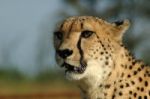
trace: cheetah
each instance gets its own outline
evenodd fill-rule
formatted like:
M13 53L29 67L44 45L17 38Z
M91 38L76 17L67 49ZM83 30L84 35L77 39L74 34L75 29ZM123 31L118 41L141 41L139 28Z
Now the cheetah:
M141 61L135 59L123 44L122 40L124 34L128 29L130 25L129 20L118 21L110 23L97 17L91 16L75 16L67 19L63 21L61 25L58 27L54 33L54 47L56 51L56 61L60 67L64 69L65 74L66 78L73 82L79 87L81 91L81 95L83 99L150 99L150 67L146 65Z

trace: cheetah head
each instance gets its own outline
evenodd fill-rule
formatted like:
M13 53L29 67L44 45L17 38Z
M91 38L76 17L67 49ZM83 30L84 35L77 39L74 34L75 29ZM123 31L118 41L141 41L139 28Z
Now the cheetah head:
M121 42L122 36L122 35L127 29L129 25L129 24L128 20L113 23L109 23L103 20L96 17L88 16L81 16L79 17L73 17L66 19L54 33L54 45L56 52L56 60L59 65L63 68L65 69L65 71L66 77L72 80L80 80L85 78L92 75L96 74L103 75L103 72L113 68L112 64L113 64L113 53L117 52L116 48L117 49L118 49Z

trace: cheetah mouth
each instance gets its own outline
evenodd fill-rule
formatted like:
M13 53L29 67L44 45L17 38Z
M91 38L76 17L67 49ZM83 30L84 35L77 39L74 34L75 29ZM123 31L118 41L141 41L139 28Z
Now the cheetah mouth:
M81 65L79 67L75 66L72 65L65 62L61 65L61 67L65 67L65 73L68 72L72 73L70 72L82 74L85 70L87 66L86 63L81 63Z

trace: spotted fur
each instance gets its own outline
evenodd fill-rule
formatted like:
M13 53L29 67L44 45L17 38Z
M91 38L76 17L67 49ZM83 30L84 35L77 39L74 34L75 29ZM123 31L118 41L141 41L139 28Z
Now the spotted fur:
M70 80L74 81L82 91L83 97L85 99L150 99L150 68L142 62L135 59L124 46L122 43L122 37L125 32L128 28L130 24L128 20L121 21L112 23L107 22L99 18L90 16L81 16L77 17L73 17L66 19L56 31L54 35L54 44L56 51L56 60L58 64L63 66L67 69L66 72L66 77ZM62 65L65 61L66 64ZM59 52L62 51L62 53Z

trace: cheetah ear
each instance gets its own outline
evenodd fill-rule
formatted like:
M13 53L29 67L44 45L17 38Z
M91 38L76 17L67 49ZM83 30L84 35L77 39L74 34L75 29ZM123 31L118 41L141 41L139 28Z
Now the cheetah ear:
M123 35L128 29L130 25L130 24L129 20L126 19L122 21L117 21L112 23L113 27L112 31L113 35L117 41L122 41L122 37Z

